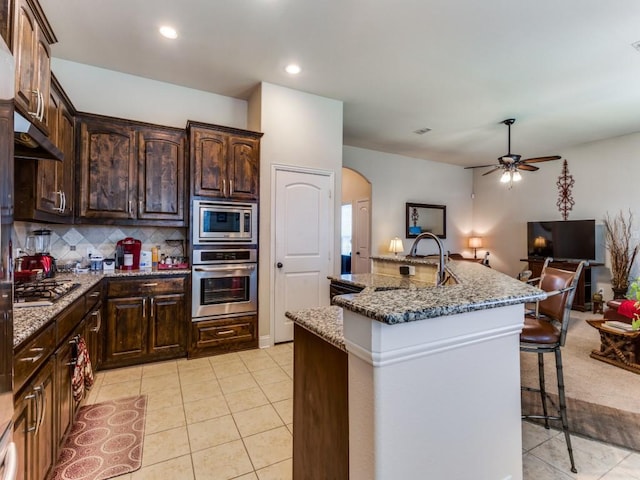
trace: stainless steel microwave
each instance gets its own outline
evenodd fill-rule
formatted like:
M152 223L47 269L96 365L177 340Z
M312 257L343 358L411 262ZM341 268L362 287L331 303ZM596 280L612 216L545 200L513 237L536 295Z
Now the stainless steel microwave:
M257 205L249 203L221 202L193 200L193 245L228 244L256 244L258 223L257 214Z

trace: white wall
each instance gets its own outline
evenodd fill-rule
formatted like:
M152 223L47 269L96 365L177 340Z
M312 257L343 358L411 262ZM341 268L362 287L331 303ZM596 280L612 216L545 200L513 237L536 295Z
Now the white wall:
M248 111L249 129L265 132L261 142L260 183L260 252L259 275L259 302L260 306L259 329L262 347L271 341L271 317L273 293L273 270L275 261L272 257L271 204L272 165L291 165L319 169L333 172L335 181L334 191L335 201L334 223L335 227L334 251L339 253L340 211L340 191L342 162L343 110L342 102L263 82L250 98ZM335 254L334 270L339 269L339 255Z
M454 252L471 253L466 247L466 239L472 230L472 174L470 170L465 170L461 167L353 147L345 146L343 165L364 175L371 182L372 188L371 210L372 214L372 232L371 251L372 255L386 255L390 239L396 236L401 237L407 254L413 239L406 239L405 210L405 202L446 205L447 221L447 237L443 242L445 249ZM422 242L419 249L423 253L432 253L436 252L433 242Z
M52 70L78 111L86 112L181 128L185 128L187 120L192 120L240 128L246 128L247 105L246 101L148 79L92 66L55 58L52 61Z
M640 133L624 136L586 144L559 152L568 163L569 173L574 176L575 183L572 192L575 205L569 215L569 220L596 219L597 237L597 261L607 261L607 266L594 269L597 279L597 288L602 288L606 299L612 298L607 257L602 240L602 220L607 213L613 216L621 210L626 213L630 209L634 215L634 242L640 241L640 191L640 163L637 158L640 151ZM474 226L479 233L485 236L487 247L491 252L492 266L513 276L527 265L519 259L526 257L526 221L553 220L563 220L557 206L558 190L556 183L561 174L563 161L540 163L538 172L524 172L522 181L509 189L498 182L499 172L482 177L483 170L477 169L474 176L475 199L474 204ZM640 274L637 263L632 275Z

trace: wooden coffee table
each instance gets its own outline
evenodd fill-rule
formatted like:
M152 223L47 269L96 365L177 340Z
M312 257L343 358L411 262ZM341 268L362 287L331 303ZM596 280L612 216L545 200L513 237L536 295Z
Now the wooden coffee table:
M590 356L595 359L605 362L636 373L640 374L640 341L640 331L627 332L612 328L604 324L605 319L587 320L590 325L598 330L600 334L601 345L599 350L593 350Z

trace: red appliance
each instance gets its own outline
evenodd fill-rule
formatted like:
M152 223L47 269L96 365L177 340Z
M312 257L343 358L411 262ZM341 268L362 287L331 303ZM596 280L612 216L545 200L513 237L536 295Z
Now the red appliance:
M51 256L47 254L39 254L24 256L22 258L21 270L25 271L42 270L43 278L49 278L54 277L57 270L55 259Z
M118 268L124 270L135 270L139 269L140 261L140 256L142 243L140 240L128 237L117 242L116 248L117 256L122 255L122 261L119 261Z

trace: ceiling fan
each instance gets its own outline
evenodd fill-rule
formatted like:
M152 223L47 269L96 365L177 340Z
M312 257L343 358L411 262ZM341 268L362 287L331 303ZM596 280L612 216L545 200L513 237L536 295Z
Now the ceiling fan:
M561 156L557 155L531 158L525 159L521 159L521 155L511 153L510 149L511 145L511 125L515 123L515 119L511 118L499 122L508 126L508 153L498 158L498 164L482 165L479 166L465 167L466 169L477 168L495 167L482 175L487 175L501 169L504 171L499 181L504 183L517 181L521 181L521 176L518 170L531 171L537 171L539 167L529 164L561 159Z

